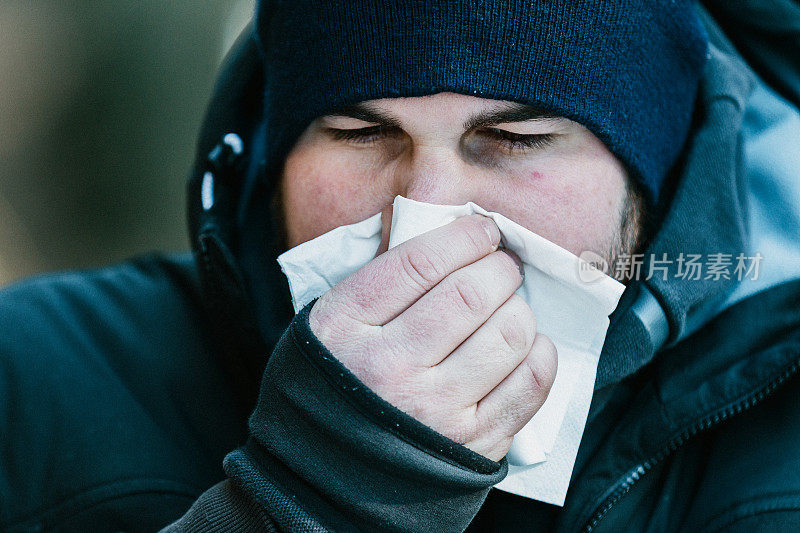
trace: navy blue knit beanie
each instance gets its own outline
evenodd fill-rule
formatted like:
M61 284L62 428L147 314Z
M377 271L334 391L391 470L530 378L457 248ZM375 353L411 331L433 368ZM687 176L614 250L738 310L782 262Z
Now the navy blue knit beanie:
M660 189L686 139L698 84L706 57L707 39L690 0L399 0L387 3L377 0L332 0L308 2L293 0L260 0L257 12L257 31L266 63L265 110L268 172L275 172L300 135L313 119L346 105L370 99L427 95L445 91L533 105L577 121L591 130L626 166L632 177L640 182L652 203L657 201Z

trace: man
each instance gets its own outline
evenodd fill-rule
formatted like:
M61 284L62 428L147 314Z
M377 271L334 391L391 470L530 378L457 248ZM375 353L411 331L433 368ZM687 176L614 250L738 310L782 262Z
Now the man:
M171 524L169 530L415 530L559 531L796 529L800 524L799 426L796 373L800 367L800 274L786 267L758 280L722 270L723 261L760 257L784 265L798 244L785 231L798 221L787 200L769 201L768 192L797 182L772 149L764 153L765 116L782 143L796 135L798 83L778 60L763 68L782 98L752 73L707 13L689 2L494 3L478 5L457 2L299 6L267 1L259 5L254 37L247 33L223 73L200 140L200 158L189 185L190 221L197 260L151 257L106 270L33 280L4 291L2 302L5 401L1 523L5 529L150 530ZM506 475L510 438L542 406L557 369L557 355L527 305L512 295L521 281L514 255L498 250L499 231L487 218L468 216L386 251L292 318L286 284L273 258L285 249L388 208L396 194L432 203L459 204L470 201L508 217L575 254L593 251L617 265L646 249L644 264L612 270L629 283L605 339L593 404L564 508L489 489ZM698 254L718 261L700 276L686 275ZM778 20L800 22L799 6L785 1ZM720 21L735 12L714 2ZM752 33L742 32L742 49L750 50Z

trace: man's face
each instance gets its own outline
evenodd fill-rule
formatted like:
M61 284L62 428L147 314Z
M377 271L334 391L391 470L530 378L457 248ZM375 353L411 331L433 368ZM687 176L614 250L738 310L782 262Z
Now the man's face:
M545 115L530 107L506 101L493 100L452 93L441 93L430 96L371 100L316 119L301 136L285 160L281 189L287 243L290 248L342 225L358 222L382 210L386 215L396 195L428 203L457 205L471 201L488 210L497 212L577 255L590 250L610 260L621 252L630 252L638 236L639 209L632 209L627 174L621 163L588 129L569 119Z

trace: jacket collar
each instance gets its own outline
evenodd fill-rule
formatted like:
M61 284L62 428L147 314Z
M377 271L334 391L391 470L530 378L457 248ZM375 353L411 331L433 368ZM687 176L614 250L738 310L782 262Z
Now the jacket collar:
M658 231L641 258L641 279L630 283L612 319L598 367L596 390L617 382L649 363L662 346L673 344L683 337L691 311L704 303L724 297L738 281L734 278L705 279L705 273L698 279L684 279L685 265L681 260L698 253L706 261L711 254L730 254L731 259L747 250L748 235L744 194L745 170L741 156L740 132L747 100L754 86L754 75L738 57L719 48L712 36L708 60L697 98L694 126L677 169L678 176L668 209Z

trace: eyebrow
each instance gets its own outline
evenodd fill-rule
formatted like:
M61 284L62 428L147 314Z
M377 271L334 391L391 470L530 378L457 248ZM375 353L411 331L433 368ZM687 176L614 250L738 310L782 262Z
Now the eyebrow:
M482 112L468 119L464 124L464 129L469 130L475 128L486 127L504 123L522 122L534 120L544 120L561 118L560 116L549 111L530 105L515 103L511 103L508 107L497 110L491 110Z
M470 130L476 128L492 126L499 124L535 120L557 119L562 117L554 113L531 105L516 103L511 103L500 109L481 112L467 119L464 124L464 130ZM348 117L388 127L401 127L401 121L392 115L377 109L368 102L363 102L341 107L327 115Z
M395 117L376 109L371 104L364 102L341 107L326 116L337 116L355 118L367 122L374 123L389 127L401 127L400 121Z

